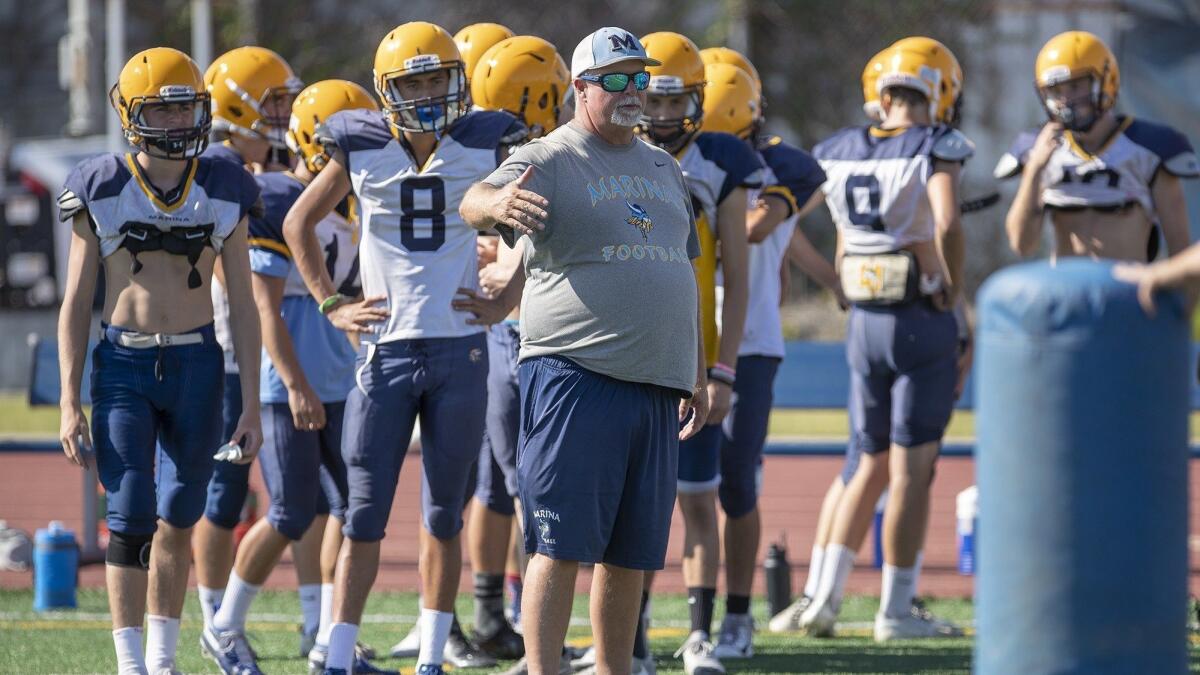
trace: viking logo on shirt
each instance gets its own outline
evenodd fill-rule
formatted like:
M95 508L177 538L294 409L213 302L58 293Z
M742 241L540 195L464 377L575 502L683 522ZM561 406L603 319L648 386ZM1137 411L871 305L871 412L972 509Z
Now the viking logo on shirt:
M626 204L632 214L626 218L626 222L636 227L641 233L645 241L648 241L648 233L653 227L653 222L649 215L640 205L634 204L626 200Z

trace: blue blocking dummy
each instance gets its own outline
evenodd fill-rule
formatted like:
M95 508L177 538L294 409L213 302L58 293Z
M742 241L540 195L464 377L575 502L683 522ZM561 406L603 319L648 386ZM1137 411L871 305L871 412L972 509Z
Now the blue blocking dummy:
M1151 320L1137 304L1135 287L1112 278L1112 265L1086 260L1022 264L996 273L980 292L976 372L979 510L981 537L978 546L976 672L984 674L1041 673L1182 673L1187 671L1185 622L1188 593L1188 423L1191 364L1190 328L1178 295L1159 295L1157 316Z

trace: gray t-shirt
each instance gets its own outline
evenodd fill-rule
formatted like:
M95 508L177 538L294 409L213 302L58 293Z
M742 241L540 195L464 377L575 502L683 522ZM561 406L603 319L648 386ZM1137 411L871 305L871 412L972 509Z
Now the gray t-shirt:
M614 146L571 123L521 147L484 181L499 188L517 179L532 164L535 172L525 187L550 201L545 230L528 237L524 253L526 280L521 308L521 360L544 355L556 355L571 359L588 370L626 381L648 383L676 389L690 396L697 376L697 284L690 261L700 253L690 200L679 165L669 153L638 140L625 147Z

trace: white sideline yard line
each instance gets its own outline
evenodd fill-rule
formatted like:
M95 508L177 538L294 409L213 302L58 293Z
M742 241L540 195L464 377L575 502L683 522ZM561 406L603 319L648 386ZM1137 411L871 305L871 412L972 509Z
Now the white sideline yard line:
M111 614L101 612L71 612L0 612L0 621L30 621L70 623L75 622L104 622L111 621ZM366 614L361 621L365 624L415 624L418 618L416 615L395 614ZM295 625L299 623L299 615L270 613L266 614L252 614L248 618L248 623ZM651 628L667 628L686 629L691 625L686 620L668 620L652 619ZM872 629L874 624L868 620L856 622L838 622L837 627L845 630L856 631ZM570 626L580 627L592 625L587 616L572 616ZM965 627L974 627L974 621L961 623Z

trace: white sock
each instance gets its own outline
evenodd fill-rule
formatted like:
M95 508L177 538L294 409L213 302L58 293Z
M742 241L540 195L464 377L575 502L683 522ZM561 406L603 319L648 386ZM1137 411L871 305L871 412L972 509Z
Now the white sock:
M164 669L170 669L173 665L178 642L180 627L180 619L161 616L147 615L146 643L145 654L147 668L152 674Z
M233 572L230 577L223 601L213 620L213 627L219 631L233 630L243 632L249 609L261 586L253 585L243 581L237 573Z
M923 549L917 552L914 563L912 587L914 599L917 595L920 576L923 564Z
M818 585L825 553L825 547L814 545L810 556L810 564L806 581L803 592L804 596L811 598L815 597Z
M853 567L855 551L838 544L828 544L825 552L820 579L815 596L815 604L828 603L835 611L839 611L848 577Z
M913 567L901 568L885 563L883 567L882 580L882 594L880 606L880 612L888 617L897 618L908 616L911 611L915 576Z
M443 652L454 618L454 612L443 612L422 607L420 621L421 640L419 653L417 662L418 666L425 665L439 665L443 663Z
M143 629L139 627L126 627L112 631L117 659L119 675L143 675L147 672L143 650L142 641Z
M355 649L359 627L353 624L343 623L335 623L330 626L329 637L329 648L326 661L326 669L333 669L340 668L349 673L353 665Z
M221 604L225 588L210 588L200 585L198 589L199 598L205 627L212 627L213 619Z
M321 584L320 591L320 600L321 604L319 626L316 643L319 646L327 648L329 644L329 632L330 628L333 623L333 606L334 584Z
M321 601L321 584L307 584L299 586L299 595L304 625L304 632L307 634L317 630L320 624L322 606Z

